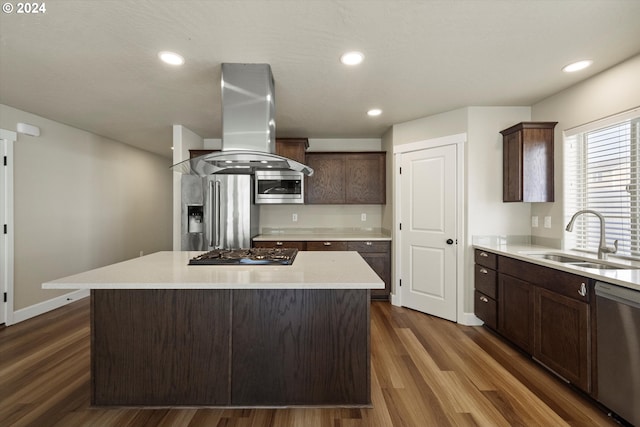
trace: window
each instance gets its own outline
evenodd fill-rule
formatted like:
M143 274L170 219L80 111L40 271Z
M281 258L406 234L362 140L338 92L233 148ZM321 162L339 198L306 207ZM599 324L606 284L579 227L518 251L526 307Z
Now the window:
M607 245L612 247L614 239L619 241L618 254L636 257L640 256L640 108L621 115L565 132L564 144L564 208L566 224L574 213L585 208L598 211L605 217ZM595 251L599 247L600 223L596 216L589 214L579 216L574 225L573 232L565 234L566 248Z

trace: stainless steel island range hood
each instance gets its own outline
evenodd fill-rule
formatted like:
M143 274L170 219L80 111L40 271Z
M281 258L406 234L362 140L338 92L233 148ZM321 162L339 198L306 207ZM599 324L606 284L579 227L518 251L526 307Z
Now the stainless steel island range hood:
M251 174L258 170L291 170L300 172L308 176L313 174L313 169L296 161L275 154L275 108L274 83L270 64L249 64L223 63L221 87L222 99L222 151L208 154L184 161L173 166L172 169L183 173L204 176L215 174Z

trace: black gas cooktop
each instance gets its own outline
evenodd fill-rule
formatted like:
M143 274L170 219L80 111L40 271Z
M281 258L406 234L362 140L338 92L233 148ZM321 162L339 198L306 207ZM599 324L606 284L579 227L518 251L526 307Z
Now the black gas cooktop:
M195 257L189 260L189 265L284 265L288 265L292 264L297 254L298 250L294 248L253 248L249 249L241 249L227 250L219 249L210 251Z

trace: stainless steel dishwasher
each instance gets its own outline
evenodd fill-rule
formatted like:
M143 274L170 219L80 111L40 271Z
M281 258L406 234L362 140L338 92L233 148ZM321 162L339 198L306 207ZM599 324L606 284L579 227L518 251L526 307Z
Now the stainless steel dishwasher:
M595 287L597 311L597 344L598 400L627 421L640 427L640 291L601 282L597 282Z

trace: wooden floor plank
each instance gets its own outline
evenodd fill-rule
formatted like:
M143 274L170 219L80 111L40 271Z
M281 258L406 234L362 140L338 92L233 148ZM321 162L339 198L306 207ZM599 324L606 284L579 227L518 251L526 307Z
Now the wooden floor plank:
M89 371L89 300L84 299L52 312L0 330L0 424L15 426L45 426L137 427L142 426L243 427L387 427L552 425L557 426L616 426L594 402L565 384L488 330L481 327L467 327L383 302L373 302L371 308L371 360L372 408L278 408L256 409L192 408L94 408L90 406Z

